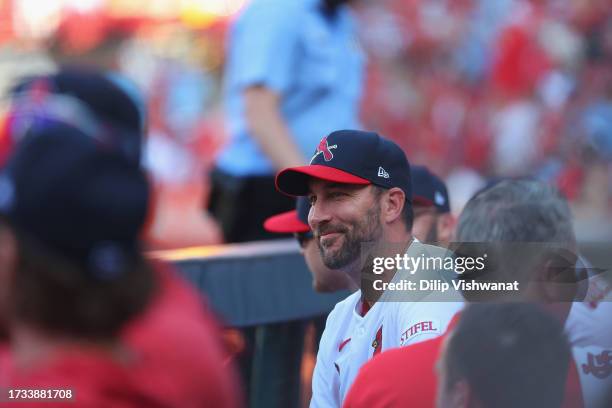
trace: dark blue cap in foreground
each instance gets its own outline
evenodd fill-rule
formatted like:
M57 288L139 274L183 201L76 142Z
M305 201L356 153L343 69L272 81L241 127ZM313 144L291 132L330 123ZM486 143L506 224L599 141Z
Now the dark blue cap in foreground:
M126 261L139 251L139 238L147 216L150 190L145 174L134 162L88 137L73 127L55 121L38 121L29 130L24 138L16 147L0 177L0 211L18 232L71 261L77 263L96 276L105 279L122 270Z
M56 73L26 78L14 87L11 95L13 123L10 135L18 141L32 120L32 116L42 116L51 117L77 128L89 136L94 137L117 150L136 162L140 162L145 122L143 102L135 90L135 86L126 79L90 68L74 66L63 68Z

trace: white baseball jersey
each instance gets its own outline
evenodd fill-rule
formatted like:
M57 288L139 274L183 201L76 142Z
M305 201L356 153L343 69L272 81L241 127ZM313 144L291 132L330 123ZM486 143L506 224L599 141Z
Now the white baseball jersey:
M584 302L576 302L573 304L565 326L565 330L572 345L575 346L586 347L594 345L605 347L612 348L612 300L608 300L594 305Z
M329 407L340 407L361 366L376 354L382 351L419 342L436 337L444 333L451 319L463 306L463 302L393 302L377 301L364 316L361 312L362 307L361 291L357 291L344 300L338 303L328 316L325 329L321 339L312 382L312 398L310 404L310 408ZM409 254L415 248L414 242L409 249Z
M565 329L572 346L587 347L595 345L603 347L612 348L612 299L612 288L610 272L594 276L589 279L589 286L587 295L584 301L580 302L574 302L565 325Z

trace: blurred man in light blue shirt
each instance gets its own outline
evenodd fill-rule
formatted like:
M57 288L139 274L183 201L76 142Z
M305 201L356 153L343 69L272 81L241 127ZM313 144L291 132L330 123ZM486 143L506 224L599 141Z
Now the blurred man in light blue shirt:
M231 27L226 58L225 91L227 123L230 139L218 157L211 175L210 212L220 222L226 243L278 238L278 234L268 233L262 227L264 220L273 215L291 210L296 206L294 200L275 192L274 175L279 169L308 163L320 139L335 130L359 128L358 114L361 96L364 59L355 35L356 22L346 4L351 0L253 0ZM244 381L247 386L250 406L277 407L298 406L300 370L305 329L304 322L296 321L262 326L243 330L251 355L244 355L240 362Z
M358 114L362 85L364 58L355 36L356 22L347 6L348 0L254 0L233 23L228 43L225 88L227 123L230 139L218 157L213 176L210 210L221 223L227 241L234 242L268 238L260 227L267 217L294 208L294 203L278 195L273 188L273 175L278 169L307 163L321 137L335 130L349 128L359 128ZM246 201L254 204L251 212L238 208L233 213L222 203ZM224 208L225 216L218 216L220 208Z

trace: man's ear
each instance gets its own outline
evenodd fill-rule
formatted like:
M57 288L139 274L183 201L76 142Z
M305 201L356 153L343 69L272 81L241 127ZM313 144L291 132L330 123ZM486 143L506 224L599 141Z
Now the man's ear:
M382 216L384 221L387 223L392 223L396 220L402 216L402 211L405 205L407 205L406 200L405 193L399 188L395 187L388 190L386 195L381 206L383 212Z

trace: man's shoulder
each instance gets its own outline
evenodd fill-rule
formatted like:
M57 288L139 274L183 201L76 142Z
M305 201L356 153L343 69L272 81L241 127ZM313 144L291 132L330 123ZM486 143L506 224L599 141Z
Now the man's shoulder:
M356 291L335 305L328 318L328 320L333 319L343 318L348 315L352 314L352 312L361 297L361 290Z
M325 328L320 342L318 354L318 359L322 357L328 358L338 352L339 342L345 340L349 337L350 327L350 319L352 319L352 311L356 304L360 298L360 291L357 291L338 303L336 305L327 317Z

